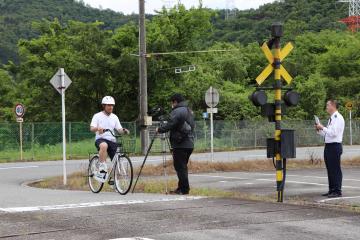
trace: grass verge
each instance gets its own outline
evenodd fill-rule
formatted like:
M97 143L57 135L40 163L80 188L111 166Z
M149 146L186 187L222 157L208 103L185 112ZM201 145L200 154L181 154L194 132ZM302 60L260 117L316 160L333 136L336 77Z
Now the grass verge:
M202 173L225 172L236 172L243 171L247 172L262 171L274 171L274 166L272 160L241 160L243 161L225 162L214 162L194 161L190 161L188 166L190 173ZM312 160L288 160L287 169L293 170L298 169L305 169L324 168L325 166L323 162L324 161L311 159ZM163 164L155 165L148 164L144 168L142 174L144 176L159 176L163 174ZM356 158L342 161L342 167L360 167L360 157ZM168 174L175 174L174 168L172 167L173 163L172 161L168 161L166 166Z
M77 172L68 176L68 182L67 186L63 186L63 180L62 176L53 177L34 182L29 184L29 186L33 187L51 189L63 190L90 191L87 180L87 178L83 172ZM234 198L248 200L261 201L274 202L274 196L265 196L253 194L247 194L236 192L216 189L208 188L195 188L197 187L191 189L191 196L202 196L220 198ZM140 193L165 194L166 184L163 179L149 179L147 178L138 182L135 192ZM177 180L171 177L167 183L168 190L176 189L177 185ZM114 190L106 183L102 191L109 192L114 192Z

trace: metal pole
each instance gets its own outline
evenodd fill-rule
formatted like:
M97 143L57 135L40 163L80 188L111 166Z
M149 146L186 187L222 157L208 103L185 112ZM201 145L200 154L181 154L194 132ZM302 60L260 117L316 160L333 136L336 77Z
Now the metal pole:
M349 113L349 117L350 121L349 119L350 129L350 144L352 147L353 143L352 128L352 110L350 110Z
M257 132L255 128L254 133L254 147L256 150L257 146Z
M206 120L204 117L204 124L203 128L204 132L204 150L207 151L207 131Z
M19 125L19 132L20 140L19 138L20 142L20 159L22 162L23 158L23 133L22 122L20 122Z
M214 132L213 119L213 108L211 107L210 119L211 131L211 162L215 161L214 160L214 140L213 136Z
M139 85L140 117L141 133L140 131L141 145L141 149L143 154L145 154L148 147L149 141L149 133L147 128L145 125L145 119L147 116L148 108L147 85L147 76L146 47L146 37L145 14L145 0L139 0Z
M66 185L67 185L67 181L66 164L66 131L65 108L65 72L63 68L60 68L60 72L61 88L62 106L62 127L63 143L62 147L63 153L63 184Z
M283 164L281 154L281 131L282 109L281 105L282 101L282 88L281 73L280 69L281 65L280 54L280 37L276 37L274 42L275 46L274 55L274 65L275 71L274 75L275 83L275 138L276 146L275 150L276 170L276 175L278 202L283 202Z
M35 154L34 150L35 152L34 147L34 123L32 123L31 139L32 154L32 160L35 160Z
M69 136L69 150L70 154L69 155L69 159L72 159L73 155L72 157L72 134L71 130L72 126L71 127L71 123L70 121L68 126L69 130L68 132Z

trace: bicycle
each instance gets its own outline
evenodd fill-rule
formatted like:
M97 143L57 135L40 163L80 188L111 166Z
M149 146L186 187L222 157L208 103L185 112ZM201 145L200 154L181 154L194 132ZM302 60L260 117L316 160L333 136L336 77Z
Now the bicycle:
M123 137L115 134L111 130L107 129L103 132L109 132L116 138L118 143L118 147L115 155L111 161L111 165L108 169L108 173L106 178L104 182L101 182L95 179L94 177L98 170L99 163L99 153L95 154L91 159L89 156L88 177L88 181L90 190L94 193L99 193L103 188L105 182L108 182L109 185L115 185L116 191L122 195L126 195L130 190L132 185L133 179L133 168L132 163L126 152L126 144L125 140L119 140ZM133 144L135 147L135 143L131 142L129 145Z

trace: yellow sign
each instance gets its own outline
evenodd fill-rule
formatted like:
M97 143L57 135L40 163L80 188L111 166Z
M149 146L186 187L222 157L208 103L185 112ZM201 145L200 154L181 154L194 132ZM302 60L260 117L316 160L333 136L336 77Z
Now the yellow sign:
M345 106L346 106L346 107L350 112L353 108L353 103L351 102L347 102Z
M274 56L272 52L269 48L267 44L268 43L264 43L261 48L270 64L266 67L263 71L256 79L257 83L260 85L267 79L274 70ZM281 50L280 55L280 61L283 61L293 49L293 44L289 43ZM293 79L287 71L282 65L280 68L280 74L289 85Z

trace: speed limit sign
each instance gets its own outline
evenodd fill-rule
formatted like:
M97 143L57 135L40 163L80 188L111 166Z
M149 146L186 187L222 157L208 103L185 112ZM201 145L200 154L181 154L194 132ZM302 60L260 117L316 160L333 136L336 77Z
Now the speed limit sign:
M17 118L21 118L23 117L25 113L25 109L23 105L21 104L17 104L15 107L15 114Z

